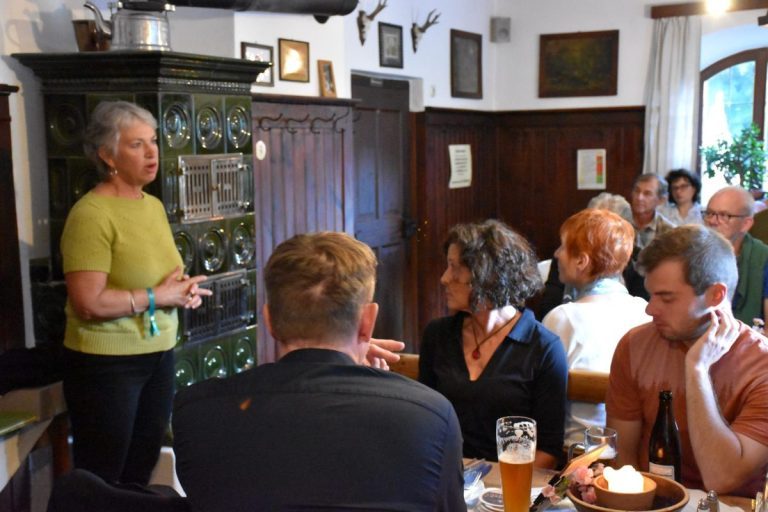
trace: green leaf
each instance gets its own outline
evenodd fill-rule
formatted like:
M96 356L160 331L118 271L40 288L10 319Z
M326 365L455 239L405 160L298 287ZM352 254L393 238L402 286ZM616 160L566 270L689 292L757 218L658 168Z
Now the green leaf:
M720 139L710 146L701 147L700 151L705 165L704 171L710 179L717 174L722 174L726 182L730 185L738 184L749 190L757 190L762 189L768 155L758 126L754 123L745 128L730 141ZM733 182L738 176L738 183Z

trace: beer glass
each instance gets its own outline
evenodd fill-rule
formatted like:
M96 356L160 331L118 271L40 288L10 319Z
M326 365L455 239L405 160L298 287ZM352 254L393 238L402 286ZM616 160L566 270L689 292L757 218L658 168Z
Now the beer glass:
M497 451L501 476L505 512L527 512L529 508L533 468L536 450L536 421L530 418L519 416L510 416L497 419L496 429Z
M610 467L617 455L617 431L611 428L600 426L592 426L584 430L585 435L585 439L584 443L574 443L569 446L568 453L568 460L573 459L574 450L578 448L584 451L589 451L603 444L608 443L608 447L603 451L598 460Z

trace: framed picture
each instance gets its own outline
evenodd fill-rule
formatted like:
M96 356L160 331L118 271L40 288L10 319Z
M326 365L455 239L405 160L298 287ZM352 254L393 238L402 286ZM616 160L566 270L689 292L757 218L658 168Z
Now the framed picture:
M254 84L262 86L274 86L273 63L273 47L269 46L252 43L241 42L241 57L247 60L261 62L266 62L270 63L270 67L258 75Z
M309 43L307 42L284 39L278 39L280 68L280 79L286 81L309 82Z
M450 32L451 91L452 97L482 99L482 35L453 29Z
M318 60L318 73L320 88L320 95L323 97L335 97L337 96L332 62L327 60Z
M544 34L540 36L539 82L539 97L561 97L617 95L618 52L619 30L584 32L553 34Z
M403 45L402 26L380 22L378 23L379 41L379 47L380 67L403 68Z

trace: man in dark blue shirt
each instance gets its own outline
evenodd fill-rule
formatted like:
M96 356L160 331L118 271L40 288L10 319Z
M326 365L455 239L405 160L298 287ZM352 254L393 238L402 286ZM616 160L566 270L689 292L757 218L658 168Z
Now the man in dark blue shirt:
M266 305L264 309L264 322L278 343L279 362L267 364L225 380L209 380L178 392L173 417L174 442L178 476L193 509L207 512L245 510L464 510L460 431L455 412L447 400L429 388L404 377L364 366L379 306L372 302L375 280L376 258L368 247L345 234L328 232L296 236L278 246L265 267Z

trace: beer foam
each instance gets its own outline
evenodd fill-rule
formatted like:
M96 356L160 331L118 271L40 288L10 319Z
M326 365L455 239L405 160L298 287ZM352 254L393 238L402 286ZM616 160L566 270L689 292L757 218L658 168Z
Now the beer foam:
M508 447L498 458L499 462L502 462L510 464L525 464L533 462L535 457L535 453L533 453L528 449L520 446L516 447L513 445Z

